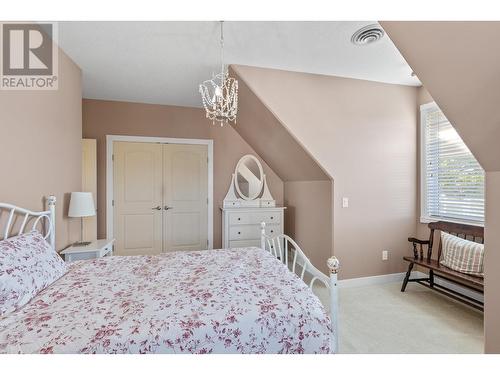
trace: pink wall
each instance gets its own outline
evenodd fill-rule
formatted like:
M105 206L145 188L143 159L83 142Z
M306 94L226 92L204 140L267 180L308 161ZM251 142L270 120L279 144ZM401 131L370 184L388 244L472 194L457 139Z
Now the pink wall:
M81 97L81 72L78 66L59 49L59 89L52 91L0 91L0 169L2 173L0 196L0 201L10 203L33 210L44 210L43 197L53 194L57 197L56 215L57 249L61 249L79 238L79 221L67 217L68 198L71 191L79 191L81 187L81 134L82 128Z
M407 237L415 234L417 213L417 171L416 148L417 88L342 78L233 65L234 70L294 138L334 181L333 196L332 200L334 251L342 263L341 278L349 278L385 274L403 271L405 266L401 258L409 252ZM342 197L349 197L350 208L341 208ZM389 261L382 261L382 250L389 250ZM314 213L309 213L308 220L315 221ZM276 174L280 175L280 169L275 167ZM280 152L278 147L274 152Z
M226 126L212 125L211 121L207 120L202 109L196 108L169 106L124 102L83 99L83 137L97 139L98 181L98 239L106 236L106 135L125 135L186 138L214 139L214 248L221 248L221 215L220 206L229 186L235 166L240 157L249 153L259 155L238 134L232 126ZM264 170L272 193L278 204L283 205L283 182L261 158Z

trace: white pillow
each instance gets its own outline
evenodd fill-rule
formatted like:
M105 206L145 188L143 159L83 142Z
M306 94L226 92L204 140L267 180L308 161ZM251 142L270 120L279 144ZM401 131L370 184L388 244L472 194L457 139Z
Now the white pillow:
M479 243L460 238L442 231L441 233L442 255L440 263L442 265L457 271L470 275L484 277L484 245Z
M27 303L39 292L59 278L67 272L67 266L61 258L50 246L38 231L31 231L33 232L16 236L0 241L0 316L5 315L18 309Z

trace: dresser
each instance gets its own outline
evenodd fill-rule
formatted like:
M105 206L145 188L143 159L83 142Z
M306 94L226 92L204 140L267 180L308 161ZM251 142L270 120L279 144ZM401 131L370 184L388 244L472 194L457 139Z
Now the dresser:
M266 235L275 235L284 234L284 213L285 207L248 207L244 208L221 208L222 212L222 242L223 248L249 247L254 246L260 247L261 231L261 222L266 222Z
M223 201L222 214L222 248L231 248L261 246L261 223L266 222L266 234L273 237L284 233L284 215L285 207L276 207L276 203L271 194L262 165L256 155L248 154L240 158L233 173L228 191Z

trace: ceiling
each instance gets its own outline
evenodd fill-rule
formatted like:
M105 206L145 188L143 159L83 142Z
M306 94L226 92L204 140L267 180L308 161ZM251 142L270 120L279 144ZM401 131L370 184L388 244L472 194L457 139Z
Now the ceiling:
M83 94L85 98L115 100L187 106L201 106L197 85L220 70L220 55L219 40L220 26L218 22L60 22L58 39L61 47L83 70ZM229 21L224 23L225 64L237 64L355 78L406 85L421 85L416 77L411 77L411 69L386 34L379 42L365 46L355 46L349 40L356 30L374 22L237 22Z

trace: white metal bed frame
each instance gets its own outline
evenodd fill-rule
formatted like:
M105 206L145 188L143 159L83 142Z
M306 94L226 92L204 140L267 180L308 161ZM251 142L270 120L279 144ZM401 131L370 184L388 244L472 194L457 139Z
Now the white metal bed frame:
M56 197L52 195L46 198L47 210L45 211L33 211L5 203L0 203L0 211L4 210L9 211L7 221L4 228L1 239L6 239L13 235L14 224L16 220L16 216L23 216L23 220L19 229L14 234L16 235L24 233L26 230L27 225L29 221L35 219L30 229L32 230L36 229L39 224L42 226L42 230L44 237L49 243L54 251L56 251L55 242L55 211ZM45 222L41 221L45 218Z
M330 297L330 317L333 331L333 335L331 345L332 349L332 353L338 353L339 349L338 310L338 293L337 276L340 266L338 259L332 255L327 261L327 265L330 272L330 278L315 267L292 238L283 234L275 236L267 236L265 229L266 225L263 221L261 224L261 248L268 251L273 255L284 263L292 273L294 273L304 281L304 276L308 273L311 277L308 286L312 289L315 282L319 281L323 283L329 291ZM293 252L293 256L289 257L289 252Z
M261 248L268 251L277 258L287 265L290 271L296 274L304 281L304 277L308 272L312 277L308 284L311 289L316 281L322 282L330 291L330 315L333 332L333 336L331 341L332 353L338 352L339 347L338 336L339 338L338 323L338 297L337 276L339 269L339 262L336 257L332 257L327 260L327 264L330 271L330 276L328 277L314 266L293 239L286 235L280 235L272 237L266 235L265 227L265 223L261 222ZM0 203L0 213L5 210L8 211L7 221L4 228L1 239L6 239L13 235L23 234L30 220L34 220L30 230L35 230L40 223L44 237L49 243L54 251L56 251L55 242L55 213L56 197L52 195L46 198L47 211L33 211L5 203ZM24 217L18 231L13 231L16 220L19 216ZM289 258L289 252L293 252L293 257ZM45 218L45 222L41 221ZM300 274L296 273L300 270Z

